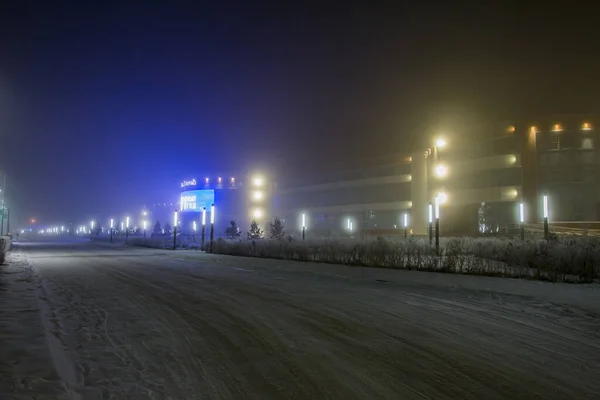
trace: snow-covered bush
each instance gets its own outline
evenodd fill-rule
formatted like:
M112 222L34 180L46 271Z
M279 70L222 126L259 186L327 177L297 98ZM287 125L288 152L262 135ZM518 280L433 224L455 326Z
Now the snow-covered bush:
M600 277L600 243L591 239L565 239L550 241L539 240L524 242L493 238L451 238L441 247L439 255L425 240L390 241L386 240L360 241L356 240L290 241L253 240L231 242L218 239L213 248L213 253L256 257L343 264L347 265L421 270L454 273L463 273L492 276L520 277L556 281L590 282Z

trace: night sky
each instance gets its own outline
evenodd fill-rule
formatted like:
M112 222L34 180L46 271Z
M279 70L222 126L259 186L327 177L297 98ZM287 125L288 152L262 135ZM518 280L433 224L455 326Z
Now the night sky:
M441 129L455 131L487 121L538 114L598 111L600 96L598 10L571 2L547 2L539 9L540 2L484 2L480 6L460 7L444 2L370 2L259 3L251 2L100 2L4 1L0 2L0 171L9 173L8 200L18 221L34 217L49 223L80 222L139 208L142 204L176 197L180 179L243 171L259 167L284 175L306 164L326 164L391 154L404 154L421 141L426 132Z

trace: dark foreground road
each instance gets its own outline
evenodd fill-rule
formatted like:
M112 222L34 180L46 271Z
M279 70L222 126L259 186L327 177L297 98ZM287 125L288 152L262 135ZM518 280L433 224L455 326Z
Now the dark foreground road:
M3 382L0 386L0 398L28 398L119 399L559 399L600 399L600 290L595 286L557 285L536 282L333 266L116 247L82 243L78 244L22 244L12 257L14 280L5 282L38 297L40 329L45 329L45 350L32 346L40 337L33 322L28 326L32 347L17 351L14 337L10 349L4 348ZM42 379L21 365L36 357L40 371L45 362L53 367Z

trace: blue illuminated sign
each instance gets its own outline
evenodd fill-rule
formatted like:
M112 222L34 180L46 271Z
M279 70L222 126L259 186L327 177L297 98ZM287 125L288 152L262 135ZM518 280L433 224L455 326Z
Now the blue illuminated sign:
M181 188L183 188L191 186L196 186L197 184L195 177L194 179L189 180L185 180L181 182Z
M215 195L213 189L209 189L205 190L192 190L181 193L181 212L201 212L204 206L208 211L211 206L215 201Z

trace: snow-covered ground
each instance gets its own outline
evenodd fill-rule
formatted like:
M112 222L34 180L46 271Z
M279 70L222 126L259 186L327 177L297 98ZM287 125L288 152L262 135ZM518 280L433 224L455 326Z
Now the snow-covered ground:
M355 399L403 398L460 399L596 399L600 390L600 290L597 285L574 285L408 271L386 270L209 255L196 252L155 250L85 243L27 244L18 248L0 274L0 398L163 399Z

